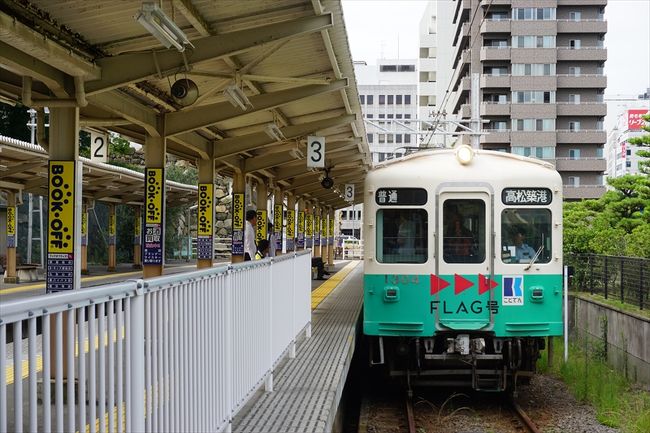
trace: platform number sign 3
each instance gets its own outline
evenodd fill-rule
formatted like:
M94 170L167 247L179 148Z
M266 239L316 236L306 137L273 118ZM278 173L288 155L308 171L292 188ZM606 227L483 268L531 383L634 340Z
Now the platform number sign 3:
M101 162L105 163L108 162L108 137L106 134L102 134L94 132L91 132L91 161L96 162Z
M344 200L350 202L354 201L354 191L355 185L353 184L345 184L344 193Z
M307 141L308 154L307 155L307 167L321 168L325 168L325 137L313 136L308 136Z

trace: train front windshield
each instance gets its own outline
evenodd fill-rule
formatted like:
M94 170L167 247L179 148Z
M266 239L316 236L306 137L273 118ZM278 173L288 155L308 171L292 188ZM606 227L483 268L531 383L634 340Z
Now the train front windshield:
M529 263L534 259L535 263L549 263L551 259L551 211L547 209L517 209L509 208L502 211L501 220L501 258L504 263Z
M426 262L428 249L427 238L427 211L421 209L380 209L377 213L377 262L382 263L412 263L417 264Z

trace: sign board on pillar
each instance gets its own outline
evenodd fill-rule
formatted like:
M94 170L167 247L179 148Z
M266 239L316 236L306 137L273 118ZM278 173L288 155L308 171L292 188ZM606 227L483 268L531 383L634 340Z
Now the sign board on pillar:
M303 211L299 211L298 214L298 220L297 227L298 225L297 244L297 248L303 249L305 246L305 212Z
M6 228L7 238L7 248L16 248L16 206L8 206L6 212L7 210L7 224Z
M91 132L91 161L96 162L100 162L104 163L108 162L108 135L92 131Z
M320 216L316 215L314 217L314 246L319 246L321 245L320 226Z
M267 233L268 224L267 217L267 210L257 210L257 218L256 237L256 243L258 244L261 239L267 239L268 234Z
M244 221L245 197L243 193L233 193L232 208L232 255L244 255Z
M109 216L108 237L108 244L111 245L115 245L116 243L116 214L114 213L109 212Z
M354 193L355 185L353 184L345 184L344 191L344 200L346 201L353 202L355 194Z
M136 217L134 223L134 237L133 244L136 245L141 245L142 222L142 216L138 217ZM138 215L138 213L135 214Z
M313 244L313 237L314 219L312 213L306 213L305 218L305 248L312 248Z
M81 245L87 246L88 242L88 212L86 208L84 207L81 214Z
M313 136L307 136L307 167L321 168L325 168L325 137Z
M328 239L329 245L333 245L334 243L334 219L331 214L329 220L329 230L328 234L329 238Z
M294 251L296 226L295 217L295 210L289 209L287 212L286 235L286 252Z
M198 188L197 230L197 259L212 259L214 255L213 248L213 231L214 209L214 185L211 183L199 183Z
M55 292L74 289L74 222L75 192L75 161L49 161L48 172L49 176L48 183L48 222L47 249L47 271L46 292L50 293Z
M164 168L146 168L145 173L145 227L144 240L143 265L163 265L163 212L164 182Z
M282 239L283 217L283 207L281 203L279 203L274 205L274 225L273 229L275 237L276 245L271 247L277 250L282 250Z

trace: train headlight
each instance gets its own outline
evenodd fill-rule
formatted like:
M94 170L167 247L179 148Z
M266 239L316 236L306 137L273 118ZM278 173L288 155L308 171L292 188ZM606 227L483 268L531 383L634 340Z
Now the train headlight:
M469 164L472 160L474 155L474 151L470 146L464 145L460 146L456 152L456 156L458 161L463 165L465 165Z

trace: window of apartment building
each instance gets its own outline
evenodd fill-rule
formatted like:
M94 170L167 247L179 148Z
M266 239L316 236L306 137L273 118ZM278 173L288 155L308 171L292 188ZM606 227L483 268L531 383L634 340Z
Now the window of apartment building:
M411 135L409 134L405 134L404 137L404 143L409 144L407 143L411 143Z
M399 113L395 115L396 119L402 119L402 114Z
M489 20L496 21L508 20L509 18L509 13L506 11L495 11L490 14L487 19Z
M580 21L581 19L581 12L577 11L571 11L573 12L569 12L569 19L575 21Z
M367 133L367 139L368 143L373 143L373 139L374 135L369 133L368 135Z
M572 159L580 159L580 149L570 149L569 152L569 158Z
M553 146L533 147L515 146L511 146L511 153L519 155L541 159L555 159L555 149Z
M631 156L632 154L632 150L630 149L626 149L626 154L627 156Z
M387 103L388 105L392 105L394 102L394 95L387 95Z
M386 96L384 95L379 95L379 105L385 105L386 101Z
M512 14L513 20L556 20L556 8L514 8Z
M579 39L573 39L569 41L569 47L572 49L580 49L581 47L581 40Z
M395 143L401 144L402 142L402 134L395 134Z
M386 142L386 134L378 134L378 141L381 145L382 144Z
M367 114L366 117L368 119L373 119L374 115L372 114Z
M345 211L341 211L341 218L342 220L346 220L347 218L347 211L343 210Z
M411 95L404 95L404 104L406 105L410 105L411 103Z
M512 36L512 47L517 48L556 48L556 36Z
M580 185L580 177L578 176L569 176L568 179L568 186L579 187Z
M506 39L492 39L490 40L485 40L484 45L485 47L498 48L507 48L508 46L508 40Z
M488 128L496 131L507 130L507 121L493 121L488 124Z
M505 104L508 103L507 95L505 94L486 94L484 97L484 102L491 103Z
M386 143L394 143L394 134L386 134Z
M534 103L538 104L547 103L555 103L556 91L512 91L512 103Z
M513 131L555 131L555 119L512 119L512 127Z
M600 147L596 149L596 157L599 158L603 158L603 154L604 150L602 147Z
M577 76L581 75L581 67L577 66L573 66L575 67L569 67L569 75L572 75Z
M395 104L400 105L402 104L402 95L395 95Z
M415 65L399 65L398 67L398 71L401 72L414 72L415 70Z
M411 114L404 114L404 119L411 119ZM406 125L410 125L410 122L409 121L405 121L404 124Z
M488 75L497 76L501 76L508 75L508 68L506 67L486 67L484 72Z
M580 121L570 121L569 124L569 130L572 131L580 131L581 128Z
M367 103L367 105L373 105L373 95L367 95L366 101Z
M512 64L512 76L546 76L555 75L556 71L556 64Z
M380 65L380 72L397 72L397 65Z
M360 102L361 104L365 104L365 95L360 95Z
M575 104L580 104L580 94L570 94L569 97L569 102Z
M626 167L629 168L631 167L631 161L626 161Z

